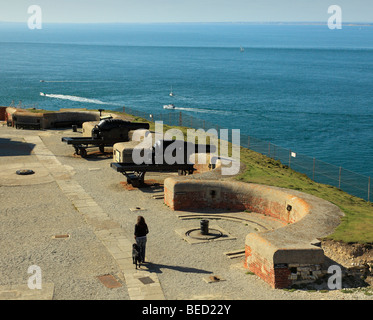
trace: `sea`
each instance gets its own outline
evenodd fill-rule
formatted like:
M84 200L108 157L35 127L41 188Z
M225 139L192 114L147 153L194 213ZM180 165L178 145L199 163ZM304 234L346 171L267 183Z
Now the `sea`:
M347 25L340 29L331 30L325 25L224 23L125 24L43 24L42 29L29 29L26 23L0 23L0 105L7 106L11 104L53 110L64 108L79 108L115 110L124 106L153 114L165 112L162 105L174 103L176 109L167 112L182 112L229 129L240 129L242 134L258 138L295 152L333 164L366 176L373 176L373 25ZM174 96L168 95L172 89Z

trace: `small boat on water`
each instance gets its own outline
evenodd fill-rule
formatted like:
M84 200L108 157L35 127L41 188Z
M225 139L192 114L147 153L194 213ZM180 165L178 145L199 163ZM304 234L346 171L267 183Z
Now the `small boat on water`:
M175 109L175 108L174 104L167 104L169 105L164 105L163 108L166 109Z
M46 96L46 93L40 92L40 96Z
M240 52L244 52L244 48L242 47L240 47Z
M172 90L172 85L171 87L171 93L170 91L169 96L174 96L174 94Z

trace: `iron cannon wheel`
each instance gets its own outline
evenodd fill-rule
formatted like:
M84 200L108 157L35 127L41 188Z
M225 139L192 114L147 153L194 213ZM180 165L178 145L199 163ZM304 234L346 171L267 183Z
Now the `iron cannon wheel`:
M87 152L85 148L80 148L80 154L82 158L86 158L87 156Z

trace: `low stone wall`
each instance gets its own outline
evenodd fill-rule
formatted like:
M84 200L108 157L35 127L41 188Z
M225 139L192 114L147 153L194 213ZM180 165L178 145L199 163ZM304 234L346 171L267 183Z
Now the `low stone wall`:
M7 107L5 110L4 120L7 121L8 126L12 126L18 128L33 128L43 129L63 127L67 127L73 125L73 124L81 126L84 122L95 121L100 121L100 113L97 111L88 111L80 110L74 111L66 110L62 110L55 112L46 113L40 112L31 112L27 110L14 108L15 107Z
M245 267L260 277L274 288L284 288L296 283L315 280L322 275L321 269L324 262L324 251L311 243L316 239L328 235L337 227L343 214L338 207L326 201L313 196L292 190L274 187L233 181L211 180L203 180L203 173L199 178L191 179L187 177L167 178L164 183L165 195L165 202L172 210L194 211L204 208L226 209L232 211L242 211L247 210L271 216L287 223L286 227L260 233L251 233L247 235L245 243Z
M271 216L287 223L292 223L304 217L310 210L309 205L302 198L296 197L292 194L283 192L283 190L261 185L248 184L240 182L232 181L198 180L200 181L183 180L179 181L175 179L167 182L168 190L173 190L165 198L166 204L175 210L197 210L204 207L237 211L242 211L246 210Z
M8 126L14 126L13 115L17 110L16 108L12 107L7 107L5 113L5 121L6 121Z
M26 128L43 129L44 127L44 117L43 113L38 113L22 112L18 111L13 114L13 126L17 128L17 129L22 128Z
M83 111L75 112L71 111L63 112L59 111L61 112L45 113L43 116L43 128L54 128L59 127L70 126L74 124L77 125L81 125L85 122L96 121L100 121L100 116L99 112L95 111Z
M130 130L128 133L128 137L129 141L124 142L120 142L113 145L113 158L115 162L122 163L133 163L132 154L135 148L143 141L144 137L151 133L149 130L144 129L140 129L138 130ZM154 144L154 133L152 136L152 144ZM137 136L134 141L133 139L136 131Z
M87 121L82 124L82 136L85 137L91 137L92 135L92 130L95 126L99 124L99 121Z

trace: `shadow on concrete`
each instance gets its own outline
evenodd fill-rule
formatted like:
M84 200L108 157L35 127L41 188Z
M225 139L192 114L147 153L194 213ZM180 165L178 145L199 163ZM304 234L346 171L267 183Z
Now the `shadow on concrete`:
M327 271L331 266L335 267L339 267L341 271L341 276L340 280L341 288L346 293L352 293L356 289L369 288L370 285L365 279L369 271L367 267L364 271L364 268L347 268L330 258L325 255L325 261L323 267ZM313 282L300 284L293 284L290 288L295 289L302 291L323 290L325 293L336 289L332 286L335 286L337 282L337 274L335 269L331 269L330 272ZM349 295L346 295L347 300Z
M144 193L152 194L155 193L163 192L164 190L163 184L157 182L157 181L150 179L146 179L144 185L143 185L137 188L139 190Z
M69 157L80 158L90 162L102 161L103 160L112 159L113 157L113 153L109 151L106 151L103 153L98 150L99 149L95 147L91 147L87 149L87 154L84 158L80 155L78 155L74 152L69 156L64 155L67 157Z
M0 157L4 157L9 156L9 157L20 156L25 156L30 155L32 151L35 146L35 144L27 143L26 142L14 141L10 139L6 138L0 138Z
M146 268L148 272L155 273L162 273L162 269L169 269L185 273L193 273L208 274L212 274L213 272L201 269L179 266L175 266L160 264L156 264L149 262L144 262L146 263L141 265L141 268Z
M86 157L87 158L82 158L88 161L99 161L103 160L112 159L113 158L113 154L114 153L105 151L106 152L102 153L99 151L89 151Z

